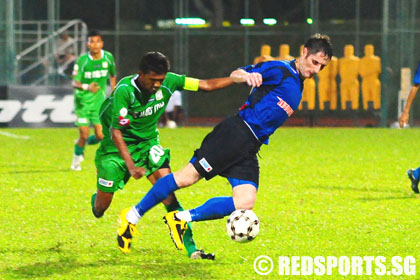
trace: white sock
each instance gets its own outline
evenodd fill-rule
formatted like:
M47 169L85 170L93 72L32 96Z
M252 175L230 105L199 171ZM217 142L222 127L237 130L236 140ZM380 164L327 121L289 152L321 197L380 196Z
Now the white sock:
M127 221L132 224L137 224L141 217L139 213L137 211L135 207L133 207L127 212L126 217Z
M190 214L189 210L186 210L178 212L175 214L178 219L183 220L187 222L191 222L192 220L191 214Z

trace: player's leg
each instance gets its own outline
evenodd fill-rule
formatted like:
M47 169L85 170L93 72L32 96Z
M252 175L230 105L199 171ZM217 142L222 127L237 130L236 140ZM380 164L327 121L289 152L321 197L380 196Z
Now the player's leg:
M77 146L83 149L84 149L85 146L87 142L89 134L89 126L80 126L78 127L79 133L79 137L76 143ZM82 150L82 154L84 151L85 150Z
M257 192L257 188L252 184L242 184L233 187L233 193L232 197L215 197L208 200L204 204L193 209L183 211L175 214L178 219L183 220L187 222L196 222L209 220L220 219L231 214L234 210L241 209L245 209L252 210L254 206Z
M174 181L173 176L169 169L169 161L170 159L169 150L162 148L159 144L158 138L147 140L143 141L138 144L138 152L132 155L133 160L137 166L144 166L147 170L146 177L148 177L151 182L155 182L155 184L149 191L139 204L131 208L126 208L121 212L120 217L121 221L126 221L126 223L122 222L118 230L118 234L117 238L119 242L120 248L124 253L124 251L121 245L123 240L125 248L126 242L131 242L131 239L124 239L124 235L130 228L135 226L140 218L145 212L153 207L160 202L166 199L174 191L179 188ZM163 168L163 169L168 169L160 172L158 170ZM147 209L144 212L143 209Z
M103 216L105 211L108 209L112 201L114 193L104 192L100 190L98 190L92 195L91 200L92 212L96 218L99 218Z
M210 259L214 260L214 254L208 254L201 250L197 249L195 242L193 238L192 228L189 223L187 228L184 234L184 242L188 257L195 259ZM164 205L167 212L177 211L177 212L185 210L184 209L177 199L175 193L171 193L167 198L162 201ZM154 185L157 180L171 173L168 163L167 168L161 168L157 170L148 177L149 181Z
M74 146L74 153L72 162L71 167L72 170L79 171L81 170L81 163L84 159L84 150L85 146L89 133L89 127L84 125L82 126L78 126L79 136Z
M87 140L87 144L90 145L94 145L98 143L102 140L104 136L102 132L102 126L101 124L92 125L94 126L94 134L90 135Z
M255 207L254 206L256 199L257 193L257 189L255 185L253 184L240 184L242 185L238 185L233 188L233 201L235 206L235 210L240 209L244 209L251 210Z
M92 211L95 217L99 218L103 216L105 212L109 207L112 201L114 193L120 189L122 189L130 177L125 165L124 160L117 154L106 154L104 155L100 152L96 152L95 163L97 170L97 191L92 196L91 201Z
M238 115L225 120L214 128L214 130L205 137L201 145L200 149L196 150L193 158L189 164L180 171L168 175L158 180L140 202L127 213L127 219L131 224L136 224L142 216L159 202L167 198L169 194L177 190L182 187L190 186L204 177L208 180L217 175L222 171L242 160L246 154L250 153L255 155L261 143L258 142L248 127ZM177 248L182 249L184 248L182 237L187 226L185 221L181 221L175 217L174 212L170 212L165 216L165 220L170 230L171 235Z
M92 210L95 216L103 214L109 206L112 201L113 193L120 189L123 189L130 177L130 175L124 161L118 153L106 154L108 153L103 154L99 148L95 158L95 164L97 168L97 193L92 196L96 199L93 201ZM121 213L119 219L119 224L117 238L119 248L124 253L129 253L131 249L131 243L133 238L137 235L137 231L134 225L128 223L126 216L128 209L124 209Z
M172 193L180 188L189 186L200 180L201 178L200 174L194 168L190 162L189 164L180 171L173 173L171 173L159 179L138 204L133 207L128 211L127 216L128 221L132 224L137 224L140 219L145 213L156 205L160 202L164 200ZM186 229L186 225L182 227Z
M84 149L89 133L89 127L90 123L89 118L89 113L86 105L78 95L75 95L74 102L76 118L75 124L78 128L79 133L79 137L76 141L74 147L74 151L73 160L71 166L71 170L81 171L81 163L84 159Z
M418 169L409 169L407 172L407 174L411 182L411 186L412 190L416 193L419 193L419 187L418 189L420 174L420 167L416 168Z
M187 187L198 181L203 177L209 179L217 175L219 170L216 166L212 167L207 160L208 158L216 156L219 159L217 163L221 162L224 164L229 163L229 160L225 160L220 156L223 152L220 148L220 137L223 137L227 132L232 131L230 125L224 125L225 120L214 128L214 130L205 137L200 147L195 153L190 163L178 172L171 173L159 179L138 204L129 211L127 219L135 225L143 215L161 201L165 199L173 192L183 187ZM206 154L206 157L202 156L204 150ZM199 157L196 156L197 151L199 151ZM201 175L197 170L199 168L200 168ZM160 153L154 153L155 156ZM155 149L151 149L152 153ZM244 126L247 126L242 122Z
M89 113L89 118L94 128L94 135L90 135L88 138L87 143L89 145L93 145L98 143L102 140L104 136L102 130L102 126L100 121L99 114L100 106L96 106L90 110Z
M195 151L195 156L192 160L192 167L203 177L209 179L218 174L224 177L228 177L233 187L241 185L252 185L251 191L255 192L258 185L259 171L258 161L256 154L261 144L254 136L246 125L242 120L233 119L231 122L225 125L224 129L215 129L213 134L209 134L203 142L199 150ZM167 222L177 221L181 225L186 222L219 219L231 214L235 209L234 197L215 197L210 199L200 206L196 208L176 213L170 213L165 216ZM238 191L235 191L235 198L241 207L248 207L255 202L255 195L246 195L240 200L237 196ZM177 248L182 247L174 240L179 231L170 228L172 237ZM223 146L217 145L224 142ZM252 201L248 201L251 197ZM228 133L225 129L229 130Z
M250 155L249 157L244 159L220 173L220 175L227 178L233 189L233 193L232 197L215 197L210 199L200 206L193 209L177 213L176 217L182 220L195 222L200 221L216 219L219 219L231 214L234 210L241 209L253 209L259 184L259 169L258 158L254 155Z

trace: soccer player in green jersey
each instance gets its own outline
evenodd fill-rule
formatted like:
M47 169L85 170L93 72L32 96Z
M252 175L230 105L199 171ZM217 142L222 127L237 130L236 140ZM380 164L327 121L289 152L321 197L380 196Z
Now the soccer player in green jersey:
M101 34L97 31L90 31L88 35L88 44L89 52L80 56L74 66L73 73L73 80L72 84L75 90L74 104L75 108L75 113L77 117L75 124L79 129L79 137L74 147L74 154L71 169L77 171L81 171L81 163L83 160L84 148L86 144L95 144L103 139L102 127L99 118L99 109L106 97L107 80L110 79L112 89L114 89L116 84L116 69L113 56L110 52L103 50L103 42ZM89 126L91 122L95 131L94 135L89 136Z
M229 77L204 80L200 80L169 72L169 61L164 55L158 52L150 52L143 56L140 63L138 74L128 76L120 80L113 93L105 101L101 107L100 117L103 128L104 137L96 153L95 163L97 168L97 192L93 195L91 200L93 213L97 218L101 217L111 204L114 193L124 187L130 177L138 179L145 175L152 184L162 177L171 172L169 164L170 159L169 150L162 147L159 141L159 132L157 128L159 118L164 112L168 102L175 90L186 90L193 91L202 90L209 91L219 89L230 85L234 82ZM189 258L214 259L214 254L207 254L197 249L192 236L191 226L184 237ZM173 193L163 202L168 212L183 209ZM130 252L130 244L132 236L129 236L130 242L123 236L118 238L118 243L122 252L126 253ZM135 235L134 230L130 235Z

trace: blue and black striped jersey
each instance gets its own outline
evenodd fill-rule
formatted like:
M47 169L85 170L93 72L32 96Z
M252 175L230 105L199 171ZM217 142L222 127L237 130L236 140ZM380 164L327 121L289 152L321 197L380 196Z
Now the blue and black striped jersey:
M244 67L242 69L250 73L257 72L262 75L263 81L261 86L253 89L245 103L241 108L239 114L248 125L259 140L267 145L269 136L289 118L298 107L302 98L303 82L296 69L295 59L291 61L270 61Z

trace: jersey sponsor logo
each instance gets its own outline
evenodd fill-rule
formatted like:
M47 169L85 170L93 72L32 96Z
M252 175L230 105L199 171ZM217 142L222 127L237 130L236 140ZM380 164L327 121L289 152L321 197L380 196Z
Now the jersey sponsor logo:
M121 108L120 112L120 116L125 117L126 116L128 112L127 108L123 107L125 108Z
M122 117L121 115L119 118L119 124L122 126L128 126L130 124L130 120Z
M114 182L113 181L109 181L101 178L99 178L98 183L103 186L108 187L112 187Z
M163 108L165 103L163 102L159 103L154 105L154 112L156 112L160 109Z
M156 100L160 100L163 99L163 94L161 90L158 90L155 95L156 96Z
M165 103L163 102L159 102L161 103L158 103L153 106L148 107L144 110L139 112L133 112L132 115L135 119L149 116L156 112L160 109L164 107Z
M294 111L290 106L289 104L284 101L284 100L277 96L277 97L279 101L277 104L278 106L284 110L289 117L294 113Z
M203 167L206 172L209 172L213 170L212 166L209 164L205 158L201 158L203 159L200 159L199 164Z
M96 70L94 71L88 71L84 72L84 78L87 79L97 78L106 77L108 76L108 70Z

